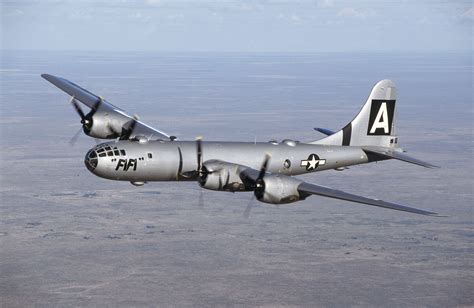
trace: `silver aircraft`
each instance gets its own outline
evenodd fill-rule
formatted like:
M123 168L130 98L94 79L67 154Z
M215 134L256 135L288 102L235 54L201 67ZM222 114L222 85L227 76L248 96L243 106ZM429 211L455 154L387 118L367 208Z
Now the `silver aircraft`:
M397 93L394 83L389 80L382 80L375 85L363 107L353 120L337 132L321 128L314 129L328 136L320 140L305 142L290 140L263 142L226 142L202 141L201 137L193 141L182 141L161 131L155 129L96 95L70 81L60 77L44 74L41 76L71 96L71 103L81 118L84 134L95 138L112 140L100 144L89 150L85 157L85 164L88 170L97 176L111 180L128 181L137 186L154 181L197 181L202 188L211 190L232 192L253 191L256 199L264 203L279 204L286 204L306 199L309 195L316 195L360 203L396 210L426 215L437 216L435 213L380 200L357 195L306 182L291 176L332 169L343 170L349 166L390 159L394 159L430 168L437 167L406 155L400 146L395 130L394 114ZM82 103L91 109L88 113L84 112L78 102Z

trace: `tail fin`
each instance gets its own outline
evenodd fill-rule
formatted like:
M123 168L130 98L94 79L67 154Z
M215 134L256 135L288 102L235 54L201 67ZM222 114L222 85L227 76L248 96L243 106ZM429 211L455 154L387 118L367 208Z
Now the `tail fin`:
M348 146L371 146L394 147L398 147L398 139L395 134L395 119L396 88L393 82L389 80L381 80L373 88L365 104L355 118L341 130L323 139L311 142L311 144L339 145Z

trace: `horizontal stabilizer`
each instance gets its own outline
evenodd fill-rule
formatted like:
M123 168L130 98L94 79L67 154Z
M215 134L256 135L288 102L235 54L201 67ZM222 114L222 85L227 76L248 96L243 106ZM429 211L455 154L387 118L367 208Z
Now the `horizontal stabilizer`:
M440 216L436 213L427 211L396 204L395 203L387 202L382 200L369 198L344 192L344 191L337 190L326 187L305 182L302 182L298 187L298 191L308 194L317 195L354 202L385 208L395 210L402 211L419 214L433 216Z
M335 133L335 132L328 129L323 128L319 128L317 127L313 129L319 132L328 136L329 136Z
M395 151L391 149L380 147L365 146L361 148L366 152L370 153L385 159L395 159L410 163L428 168L438 168L440 167L434 165L409 156L401 152Z

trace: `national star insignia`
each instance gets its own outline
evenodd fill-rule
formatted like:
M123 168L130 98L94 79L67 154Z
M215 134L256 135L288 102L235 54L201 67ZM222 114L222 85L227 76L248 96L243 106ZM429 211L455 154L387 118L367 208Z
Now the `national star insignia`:
M320 159L318 155L314 154L310 154L307 160L301 160L301 162L300 166L302 167L306 167L307 172L308 171L316 169L318 166L323 165L325 164L326 160L324 159Z

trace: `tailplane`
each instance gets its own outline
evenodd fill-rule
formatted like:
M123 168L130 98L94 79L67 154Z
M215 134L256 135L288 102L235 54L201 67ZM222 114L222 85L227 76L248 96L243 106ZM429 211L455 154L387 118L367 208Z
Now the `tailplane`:
M365 104L355 118L343 128L337 132L317 141L309 142L312 144L336 145L349 146L372 146L398 148L398 139L395 133L395 108L397 92L394 83L389 80L381 80L373 88Z

